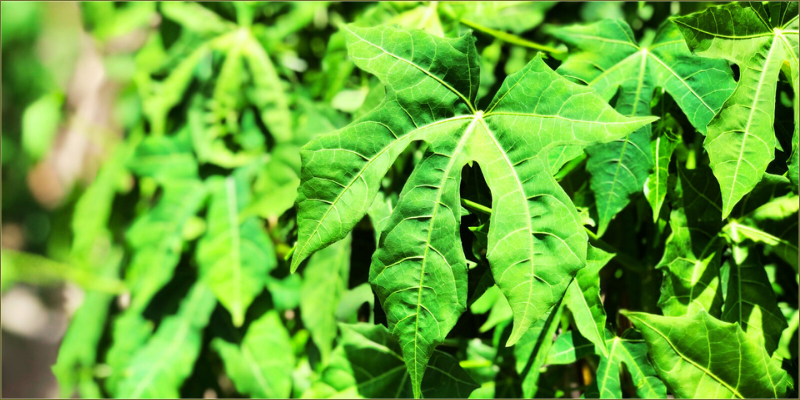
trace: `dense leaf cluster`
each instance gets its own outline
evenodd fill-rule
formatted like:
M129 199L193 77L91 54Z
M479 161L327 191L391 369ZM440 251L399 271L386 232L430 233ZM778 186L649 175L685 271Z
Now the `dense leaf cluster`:
M783 397L796 395L798 312L798 2L671 5L667 4L585 4L581 16L554 2L398 4L244 3L168 3L107 8L100 3L83 3L86 26L100 42L116 35L105 18L135 11L163 18L136 54L130 87L139 108L119 143L73 208L73 242L64 260L80 269L72 279L88 291L64 338L54 371L67 397L77 390L82 397L199 397L209 390L221 396L332 398L337 397L579 397L706 398ZM3 251L3 266L22 265L30 255ZM99 289L96 280L118 278L125 288ZM50 96L30 106L49 110ZM44 150L30 143L26 151L39 156Z

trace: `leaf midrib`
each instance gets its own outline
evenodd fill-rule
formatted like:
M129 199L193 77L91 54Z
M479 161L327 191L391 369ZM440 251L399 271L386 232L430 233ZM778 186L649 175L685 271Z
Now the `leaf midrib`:
M769 66L773 51L775 47L776 41L773 40L762 68L755 94L754 95L749 117L744 129L744 135L740 149L740 153L737 159L736 166L734 170L732 182L728 200L724 203L723 218L727 217L732 210L733 206L731 203L733 196L736 191L735 189L740 166L744 155L745 145L748 136L754 136L757 138L759 137L750 132L753 117L756 111L760 93L764 79L767 74L767 70ZM721 133L719 137L723 137Z
M675 353L682 359L699 369L707 375L711 377L729 390L739 398L745 398L740 393L710 371L706 368L702 367L693 360L689 358L679 351L669 338L660 331L640 318L634 315L629 315L630 318L636 318L641 323L651 329L664 339L670 346ZM741 359L741 352L740 357Z
M234 177L230 176L226 178L225 184L228 225L230 225L231 249L231 256L234 276L235 296L233 307L233 316L235 325L239 326L243 321L242 298L242 278L241 270L242 266L241 259L240 229L238 215L238 202Z
M403 142L404 139L413 140L415 134L417 134L421 131L441 124L458 120L471 118L474 116L468 115L462 115L434 122L417 128L395 140L375 154L358 172L348 184L341 191L330 205L309 236L309 240L306 241L302 248L299 248L298 255L304 254L305 250L311 242L311 240L318 232L324 221L342 197L363 174L365 170L367 170L371 164L387 151L397 145ZM292 270L296 270L299 265L294 265Z
M529 207L525 207L526 215L525 222L529 233L528 237L530 242L530 251L531 279L529 283L529 292L522 317L519 322L524 323L528 311L531 305L531 298L533 295L533 281L536 274L535 261L535 243L533 240L531 219ZM511 162L506 152L500 144L495 136L488 126L483 118L478 118L486 133L503 157L508 167L514 176L514 182L517 183L521 196L526 197L525 190L514 166ZM507 346L514 345L521 337L521 332L514 330L516 334L508 339Z
M425 268L427 263L429 251L431 247L431 240L437 213L440 207L444 186L456 162L460 157L461 151L473 132L475 127L481 116L476 116L468 126L459 142L454 150L440 181L436 200L428 229L428 233L425 250L424 250L418 286L418 293L417 306L415 314L414 347L414 376L411 378L415 381L419 379L421 385L421 377L418 373L418 358L417 354L418 348L419 326L418 326L422 304L421 296L422 298L423 283L425 276ZM413 386L416 392L417 384Z
M394 54L375 44L370 42L364 38L357 34L346 25L344 25L344 29L360 39L362 41L378 49L387 54L416 68L451 91L464 101L464 102L469 108L471 112L475 113L476 110L470 101L457 90L444 81L410 60L405 59Z

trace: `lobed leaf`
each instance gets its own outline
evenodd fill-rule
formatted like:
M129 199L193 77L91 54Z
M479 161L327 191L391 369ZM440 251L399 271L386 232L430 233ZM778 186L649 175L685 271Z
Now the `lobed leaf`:
M643 313L624 312L644 337L652 360L659 375L667 384L676 397L689 398L739 398L762 397L776 398L783 397L792 386L791 379L778 360L770 357L760 342L749 336L736 324L727 323L714 318L703 310L689 316L667 317Z
M692 55L680 36L678 28L669 20L660 26L651 45L641 46L635 42L633 32L626 23L616 20L604 20L590 25L566 27L552 30L555 36L583 51L570 57L557 71L563 75L589 85L608 101L617 93L615 109L625 116L642 116L651 115L650 105L655 87L663 87L672 97L697 129L704 132L705 127L733 90L735 83L730 69L724 61L699 58ZM591 185L596 197L599 218L598 235L602 236L610 220L628 204L630 196L642 190L652 165L653 154L649 147L650 127L645 127L613 142L586 148L589 158L586 169L592 174Z
M337 333L337 321L336 316L340 301L347 290L350 268L351 244L352 238L350 234L344 239L318 252L311 257L304 270L304 277L300 292L300 307L301 315L304 325L309 331L312 339L320 352L323 365L327 364Z
M470 159L479 163L493 198L487 255L495 280L512 307L515 323L507 345L512 345L560 299L576 272L585 265L587 240L578 214L569 198L550 174L547 151L556 146L589 144L612 140L655 120L651 118L626 118L617 113L589 89L568 82L548 68L539 56L505 81L486 112L475 110L479 70L473 39L468 35L455 39L443 39L418 31L403 31L388 27L370 28L345 27L351 56L357 65L379 77L388 90L384 102L362 118L339 131L317 137L302 149L303 166L298 199L298 244L292 263L293 270L311 253L344 237L369 210L382 178L396 156L413 140L425 140L430 145L407 181L379 241L369 276L387 315L390 331L398 337L417 398L425 367L436 345L443 340L467 305L467 269L459 234L461 213L459 188L461 169Z
M330 364L323 370L319 381L315 382L310 390L304 393L302 397L315 398L395 398L410 397L413 392L397 339L382 325L357 324L353 325L341 324L342 340L333 353ZM430 373L426 375L422 385L422 395L430 398L454 396L465 398L478 386L460 366L457 360L448 354L436 350L430 362Z
M798 83L798 8L797 2L777 3L769 3L769 15L765 6L759 3L735 3L709 8L704 11L673 19L683 35L689 48L700 56L727 60L738 65L741 74L736 89L709 124L704 146L708 152L714 174L719 181L723 196L722 218L727 218L733 208L761 179L774 155L777 143L773 126L777 79L783 64L788 62L795 98L799 94ZM793 141L798 140L797 121ZM796 171L796 163L790 167Z
M778 307L776 297L766 273L756 251L745 251L743 255L738 254L740 249L734 249L734 257L730 264L731 268L726 295L722 320L728 322L738 323L749 336L759 338L770 356L777 348L783 330L788 327L786 320Z
M165 319L156 332L143 348L131 359L125 379L120 384L116 397L141 398L180 398L179 390L184 380L191 374L202 344L202 332L208 321L216 303L212 292L201 283L196 283L182 302L178 313Z
M566 294L566 304L572 312L577 327L581 335L597 346L603 356L607 356L605 332L606 314L600 295L600 281L599 272L615 255L589 245L587 255L587 266L578 271L575 279L568 288Z

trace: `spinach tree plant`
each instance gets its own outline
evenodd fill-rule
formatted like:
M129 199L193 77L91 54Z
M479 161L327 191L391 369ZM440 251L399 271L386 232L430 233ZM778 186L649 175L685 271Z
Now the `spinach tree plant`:
M126 111L124 139L115 144L94 180L72 204L71 244L65 250L37 255L3 250L3 261L21 281L26 263L71 271L52 275L79 283L86 294L69 327L53 369L64 396L150 398L198 397L313 398L532 398L536 397L651 398L795 397L798 353L798 3L595 3L580 5L549 2L219 3L81 4L86 30L103 44L124 33L111 22L133 17L147 38L127 63L133 67L120 101Z

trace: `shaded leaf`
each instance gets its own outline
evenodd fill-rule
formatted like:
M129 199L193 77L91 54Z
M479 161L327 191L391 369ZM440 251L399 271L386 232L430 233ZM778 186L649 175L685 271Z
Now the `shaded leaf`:
M304 325L309 331L314 342L320 351L323 365L327 363L337 332L337 321L336 317L340 299L348 288L348 283L350 268L351 242L352 236L348 236L343 240L338 242L313 255L304 269L304 277L301 289L300 307L301 315Z
M539 390L539 379L541 368L546 360L553 342L555 332L559 325L563 308L563 303L559 302L551 309L546 312L542 318L535 322L533 326L525 332L520 340L514 347L515 364L516 370L522 378L522 390L524 398L534 398Z
M266 313L257 320L251 323L240 346L230 343L219 338L213 340L211 345L220 355L224 363L226 373L234 383L238 392L249 395L255 398L288 398L292 388L291 374L295 361L290 337L288 333L276 311L272 310Z
M413 394L410 379L401 355L400 345L395 337L382 325L357 324L353 325L340 324L342 340L333 353L330 364L323 371L319 380L301 397L318 398L398 398L409 397ZM422 383L422 393L426 398L453 397L465 398L478 386L466 372L459 366L458 361L446 353L435 351L430 360L429 371Z
M776 350L783 330L787 327L787 323L777 304L777 299L764 267L755 251L746 249L734 248L734 256L730 265L731 269L722 317L724 321L738 323L749 336L755 337L764 344L765 348L770 356Z
M126 377L121 383L116 397L141 398L180 398L179 390L183 382L191 373L200 350L203 330L207 324L216 302L213 293L201 283L196 283L182 303L178 313L165 319L161 324L157 331L147 343L131 360Z
M670 227L672 232L667 239L664 255L656 268L662 270L664 276L658 305L666 316L679 316L688 315L704 310L714 316L719 316L722 304L719 269L724 241L718 234L721 228L721 205L719 187L707 168L686 170L678 164L678 178L673 197L674 204L670 217Z
M586 398L607 398L618 399L623 398L620 377L622 363L631 375L637 395L641 398L666 398L667 389L663 382L659 379L653 366L647 356L647 347L643 340L630 337L630 330L623 333L622 337L617 337L611 332L606 330L608 357L602 357L597 369L596 379L590 386L585 395Z

